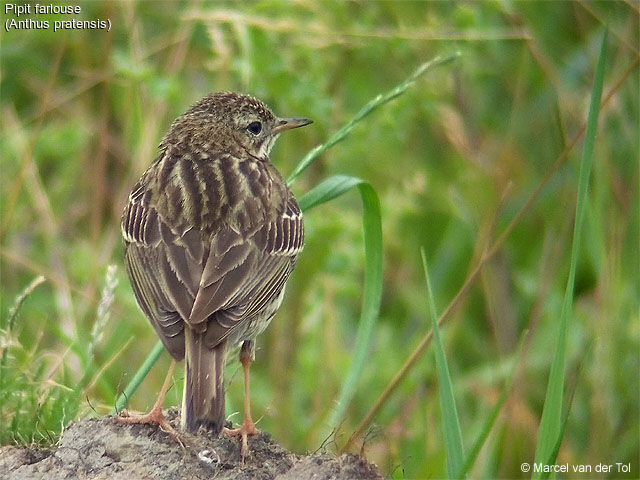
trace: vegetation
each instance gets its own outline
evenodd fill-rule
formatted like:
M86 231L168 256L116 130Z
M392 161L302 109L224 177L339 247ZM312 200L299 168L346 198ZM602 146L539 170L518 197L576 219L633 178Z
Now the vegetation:
M50 444L73 418L107 414L158 341L133 296L122 262L119 217L130 188L155 157L157 145L173 119L210 90L237 90L263 98L278 114L312 117L314 125L282 137L271 156L305 207L306 247L276 319L258 341L257 359L252 368L252 409L259 426L292 450L362 451L388 478L529 477L520 465L533 462L569 464L568 478L582 478L571 467L588 464L597 479L596 465L612 465L611 478L640 477L640 424L639 201L639 10L633 2L356 2L303 0L298 2L81 2L81 15L31 15L36 20L110 20L112 30L38 29L3 31L1 51L0 302L0 444ZM152 406L170 361L164 352L129 401L129 408L142 411ZM228 366L228 414L241 421L242 374L235 356ZM180 404L183 372L177 368L166 405ZM451 60L423 70L419 68L434 59ZM606 28L609 42L600 53Z

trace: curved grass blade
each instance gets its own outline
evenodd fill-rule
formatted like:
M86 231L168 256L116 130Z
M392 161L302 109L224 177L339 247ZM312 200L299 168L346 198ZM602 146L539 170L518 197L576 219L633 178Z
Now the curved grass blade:
M604 69L606 58L607 31L604 32L592 92L586 130L584 147L580 167L575 220L569 274L559 322L558 338L552 363L539 431L535 459L536 463L554 461L556 457L555 450L563 434L562 409L565 378L565 355L567 330L572 310L575 275L580 249L581 233L586 207L588 186L590 174L604 79ZM540 473L533 478L542 478Z
M368 102L355 116L332 135L327 141L322 144L317 146L307 153L287 179L289 185L324 152L345 138L359 122L379 107L385 104L404 93L423 74L427 71L437 66L446 64L454 60L460 56L459 52L445 57L438 56L431 60L420 65L411 76L409 76L406 80L384 94L380 94Z
M365 183L360 179L355 177L344 175L336 175L324 181L309 191L300 198L298 203L303 212L307 211L317 206L327 202L341 195L361 183Z
M444 349L441 341L438 324L438 319L427 264L424 248L420 248L427 288L428 299L433 327L433 336L440 396L447 460L447 470L449 478L457 478L464 465L464 450L452 383Z
M329 178L308 192L301 198L299 203L302 210L308 210L316 206L329 201L357 186L362 200L363 208L363 221L365 252L365 269L363 303L355 344L353 359L334 408L328 422L329 426L333 428L338 426L357 387L357 382L364 367L378 317L382 291L382 234L380 204L377 194L371 185L360 179L348 176L340 175Z

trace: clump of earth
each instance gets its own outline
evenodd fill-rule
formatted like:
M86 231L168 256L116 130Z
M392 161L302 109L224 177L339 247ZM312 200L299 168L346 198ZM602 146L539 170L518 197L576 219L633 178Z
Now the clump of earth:
M360 479L365 480L382 478L374 465L355 455L332 456L326 453L300 455L289 452L263 432L249 439L250 454L243 460L239 438L222 436L216 439L202 430L196 435L183 434L183 446L154 425L126 424L117 423L113 417L87 419L71 424L63 433L57 445L49 449L28 447L6 446L0 448L0 478L17 479L143 479L210 479L259 480L274 479L283 480ZM172 408L166 413L170 423L177 428L179 421L177 410Z

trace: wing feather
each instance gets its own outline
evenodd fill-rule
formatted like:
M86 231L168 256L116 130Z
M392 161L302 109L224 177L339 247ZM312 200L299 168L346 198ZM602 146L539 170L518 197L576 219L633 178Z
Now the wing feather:
M154 271L154 259L150 259L151 250L129 245L126 249L125 254L126 266L130 277L134 292L140 306L150 320L152 325L165 346L172 356L180 361L184 356L184 342L183 323L180 316L171 305L171 301L164 294L157 283L153 282L152 277L148 273Z

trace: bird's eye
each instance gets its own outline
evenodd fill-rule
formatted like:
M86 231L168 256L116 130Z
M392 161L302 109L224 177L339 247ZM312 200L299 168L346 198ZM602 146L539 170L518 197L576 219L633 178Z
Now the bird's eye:
M247 130L254 135L257 135L261 133L262 127L261 123L257 121L251 123L247 126Z

